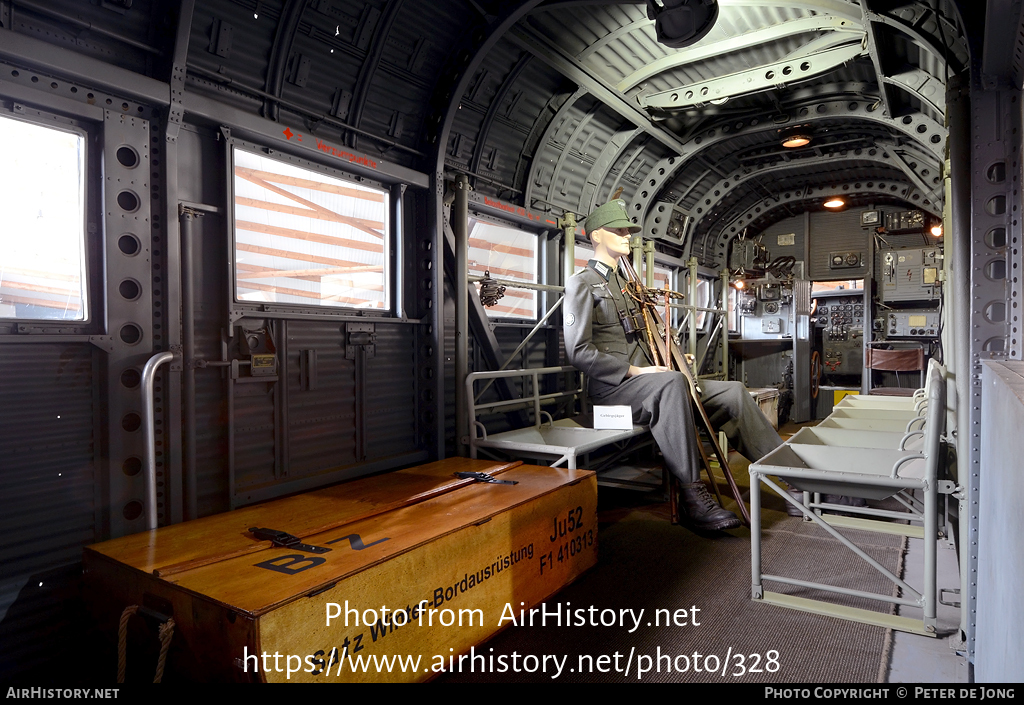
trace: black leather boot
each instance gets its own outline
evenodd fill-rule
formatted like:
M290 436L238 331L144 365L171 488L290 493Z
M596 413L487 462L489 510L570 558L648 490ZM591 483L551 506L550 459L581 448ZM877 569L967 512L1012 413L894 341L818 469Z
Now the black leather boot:
M711 531L737 528L741 525L739 519L731 512L720 507L716 502L702 482L690 484L680 484L679 491L679 511L680 523L692 529L704 531Z

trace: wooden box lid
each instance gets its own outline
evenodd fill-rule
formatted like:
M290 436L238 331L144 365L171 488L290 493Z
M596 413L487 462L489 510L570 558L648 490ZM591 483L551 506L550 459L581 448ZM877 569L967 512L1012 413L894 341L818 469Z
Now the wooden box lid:
M257 616L293 600L326 589L346 577L451 532L488 521L490 517L593 475L586 471L454 458L418 467L345 483L337 486L89 546L85 550L157 576L179 588L206 597L235 610ZM247 529L265 527L288 532L310 545L330 547L331 552L316 554L274 546L268 541L257 541ZM519 483L515 485L492 484L454 478L454 472L488 472Z

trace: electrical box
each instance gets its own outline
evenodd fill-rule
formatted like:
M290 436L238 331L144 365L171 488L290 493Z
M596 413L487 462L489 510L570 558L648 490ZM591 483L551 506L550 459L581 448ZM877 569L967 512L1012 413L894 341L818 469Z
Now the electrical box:
M886 302L924 300L938 299L940 292L939 274L942 268L942 250L937 247L929 247L880 251L881 265L878 278L882 300Z
M737 299L737 310L739 314L739 331L742 339L771 339L792 338L794 329L793 316L793 291L792 282L770 279L747 281L748 287Z
M737 240L733 242L729 260L730 270L762 271L768 262L769 255L766 247L759 243L752 240Z
M896 338L900 337L917 338L937 337L939 332L939 313L935 310L918 310L914 311L892 311L887 314L886 325L886 338Z
M899 234L919 232L924 232L928 226L929 222L928 216L922 210L912 210L910 211L902 211L885 214L885 228L886 232L894 234Z

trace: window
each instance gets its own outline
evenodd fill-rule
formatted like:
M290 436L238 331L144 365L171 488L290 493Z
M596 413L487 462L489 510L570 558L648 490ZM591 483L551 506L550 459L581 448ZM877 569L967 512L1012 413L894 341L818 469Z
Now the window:
M717 307L718 302L712 300L713 292L713 280L711 280L698 276L696 288L696 299L693 301L687 301L686 303L702 308L712 308ZM709 311L695 311L697 329L702 332L707 332ZM689 299L689 278L687 274L686 278L681 280L682 291Z
M534 233L471 218L469 222L469 272L471 276L482 276L488 270L493 278L533 283L537 282L537 257L538 236ZM537 316L537 291L508 287L502 299L494 306L486 308L488 317L534 320Z
M574 261L575 265L574 272L578 272L586 267L589 260L594 258L594 250L587 246L577 243L574 246Z
M306 306L380 309L390 309L389 222L389 192L248 152L234 149L234 232L236 297L239 302L273 302Z
M0 233L0 318L40 320L50 319L84 321L88 318L85 265L85 142L83 134L0 116L0 154L4 160L0 173L0 209L5 223Z
M812 282L812 295L823 292L840 290L863 289L864 283L863 279L846 280L823 282Z
M653 288L658 289L672 290L674 288L671 281L672 273L669 268L656 264L654 268L653 284Z

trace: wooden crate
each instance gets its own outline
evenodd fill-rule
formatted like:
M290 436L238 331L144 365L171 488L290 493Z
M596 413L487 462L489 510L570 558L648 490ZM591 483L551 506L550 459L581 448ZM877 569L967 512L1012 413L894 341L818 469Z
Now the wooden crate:
M760 388L748 389L748 392L758 405L762 412L777 431L778 427L778 411L779 389L771 387L769 388Z
M87 600L104 630L113 637L123 608L134 604L173 617L175 624L165 680L330 682L426 680L451 665L449 659L466 652L512 622L501 618L537 605L597 562L596 476L590 472L457 458L370 478L86 547L84 555ZM249 527L280 529L301 538L305 544L332 549L318 555L254 540ZM454 479L457 471L485 471L519 484L501 485ZM382 657L421 657L414 673L393 664L390 673ZM381 620L382 606L402 614ZM136 632L144 631L141 617L132 617ZM328 624L328 612L340 614ZM129 649L129 662L139 650Z

